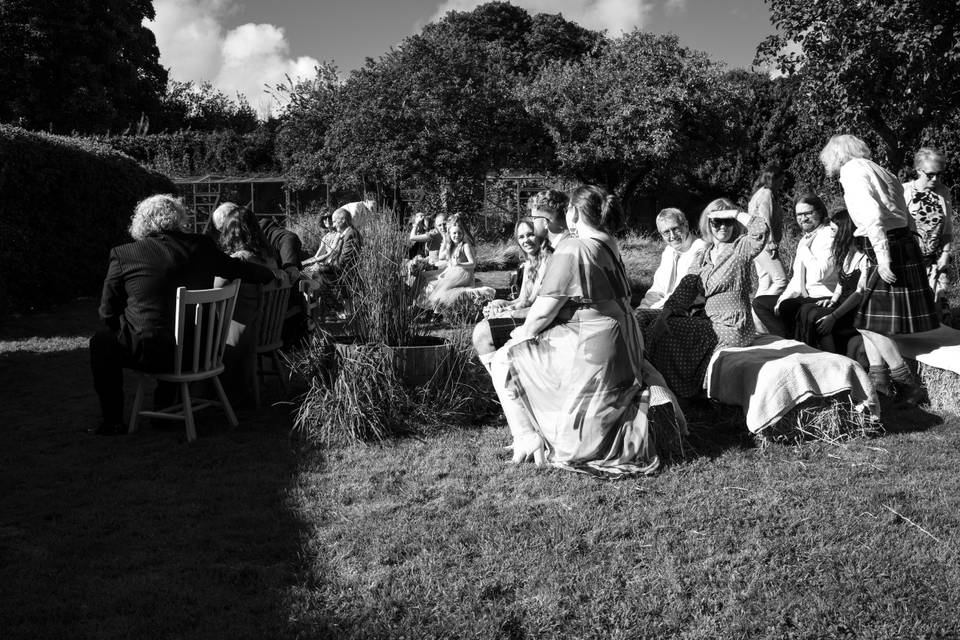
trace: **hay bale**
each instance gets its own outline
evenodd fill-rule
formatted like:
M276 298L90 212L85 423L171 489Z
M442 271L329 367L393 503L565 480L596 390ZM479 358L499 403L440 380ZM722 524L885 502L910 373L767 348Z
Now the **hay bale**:
M921 381L927 391L931 409L939 413L947 413L960 416L960 398L957 393L960 388L960 375L950 371L933 367L919 363L918 373Z
M857 410L847 393L826 398L812 398L796 407L775 424L762 431L759 435L762 441L789 444L797 444L808 441L816 441L834 445L842 445L854 439L875 437L883 432L880 422L873 421L865 414Z

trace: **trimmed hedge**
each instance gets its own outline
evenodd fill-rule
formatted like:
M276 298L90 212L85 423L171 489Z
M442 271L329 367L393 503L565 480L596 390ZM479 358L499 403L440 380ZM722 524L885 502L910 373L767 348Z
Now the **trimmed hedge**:
M136 202L152 193L174 193L174 184L163 175L146 170L130 158L103 145L83 140L32 132L6 125L0 125L0 311L23 310L84 295L99 296L111 246L130 240L126 230Z
M266 127L261 127L251 133L239 133L229 130L211 132L195 131L156 134L103 136L91 139L130 156L145 166L171 176L185 177L209 174L244 175L259 173L275 173L279 170L274 155L274 136Z

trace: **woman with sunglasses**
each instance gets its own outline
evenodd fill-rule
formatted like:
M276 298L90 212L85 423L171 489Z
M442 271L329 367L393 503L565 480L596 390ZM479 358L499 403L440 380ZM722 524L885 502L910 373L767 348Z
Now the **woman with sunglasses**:
M700 220L701 236L708 241L705 249L664 305L660 315L646 336L651 363L663 374L669 387L680 397L689 397L701 393L710 357L717 348L748 346L756 335L751 309L751 273L754 258L766 247L768 226L763 217L742 212L729 199L721 198L711 202L702 212ZM697 318L710 339L693 341L687 328L674 320Z
M889 336L894 334L923 332L937 328L940 324L933 293L929 285L920 248L915 236L915 224L905 201L903 187L892 173L870 160L871 152L866 143L852 135L834 135L820 152L820 159L828 176L838 176L844 192L844 201L856 228L854 236L866 238L866 252L871 264L867 270L865 287L854 325L864 338L864 348L870 364L869 374L876 390L885 395L894 395L890 380L897 382L902 400L916 404L922 396L922 389Z
M928 278L942 317L949 314L949 305L947 299L947 272L951 252L953 211L950 193L941 180L945 162L945 155L931 147L924 147L916 152L914 162L917 178L904 184L904 198L916 226Z

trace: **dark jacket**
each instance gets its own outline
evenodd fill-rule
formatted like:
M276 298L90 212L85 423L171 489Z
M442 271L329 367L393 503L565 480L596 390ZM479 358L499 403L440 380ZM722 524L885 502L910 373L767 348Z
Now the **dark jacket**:
M277 253L282 269L286 269L291 266L295 266L298 270L302 269L302 243L300 238L293 232L280 225L272 218L261 218L259 223L268 241Z
M182 285L190 289L213 288L215 276L265 284L273 280L273 272L262 266L229 257L220 251L209 236L171 231L151 235L141 240L115 247L111 250L108 271L104 281L99 314L108 327L118 332L118 340L135 360L142 363L148 369L166 366L171 347L174 343L176 289Z

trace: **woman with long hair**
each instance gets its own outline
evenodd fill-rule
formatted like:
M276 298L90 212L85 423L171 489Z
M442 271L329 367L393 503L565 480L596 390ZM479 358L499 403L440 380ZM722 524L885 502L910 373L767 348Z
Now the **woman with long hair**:
M766 165L756 180L746 213L762 217L768 225L768 240L762 252L757 255L754 261L758 280L758 287L754 297L759 300L761 309L768 307L772 309L778 297L786 287L787 281L784 268L779 256L779 246L782 240L783 224L783 214L779 199L785 180L785 173L778 164L770 162ZM770 330L763 315L758 314L757 318L764 324L765 329ZM779 326L771 312L767 317L776 328Z

